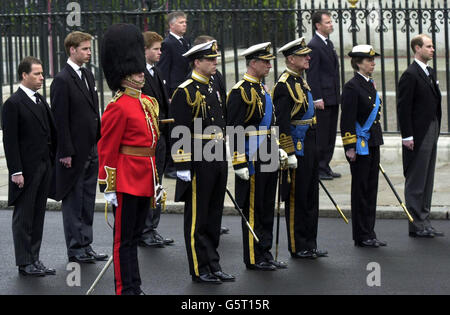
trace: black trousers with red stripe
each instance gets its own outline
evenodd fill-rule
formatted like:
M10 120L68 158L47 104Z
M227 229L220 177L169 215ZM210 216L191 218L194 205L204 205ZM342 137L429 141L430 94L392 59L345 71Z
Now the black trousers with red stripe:
M114 232L113 254L115 285L116 295L130 295L139 294L141 282L139 270L137 250L139 239L145 224L145 220L150 206L150 197L141 197L118 192L117 195L118 203L118 207L113 207L115 217Z

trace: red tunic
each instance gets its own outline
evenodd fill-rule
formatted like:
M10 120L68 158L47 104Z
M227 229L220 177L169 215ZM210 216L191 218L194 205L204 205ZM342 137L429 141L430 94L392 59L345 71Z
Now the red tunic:
M128 146L139 147L155 148L157 140L157 132L154 123L149 112L150 121L147 125L146 116L144 110L139 99L125 94L120 97L112 101L107 107L102 117L101 138L98 143L99 169L99 178L100 190L103 192L111 192L115 191L129 194L137 196L150 197L154 196L154 189L155 157L146 157L129 155L120 153L120 147L124 145ZM150 98L141 93L141 98L147 98L154 105Z

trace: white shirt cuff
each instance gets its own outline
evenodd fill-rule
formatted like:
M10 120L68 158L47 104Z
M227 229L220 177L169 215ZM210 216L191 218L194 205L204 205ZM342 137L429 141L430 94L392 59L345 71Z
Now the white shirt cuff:
M12 176L21 175L24 173L22 172L17 172L13 174L12 175Z
M413 136L409 136L411 137L403 138L402 141L409 141L413 140Z

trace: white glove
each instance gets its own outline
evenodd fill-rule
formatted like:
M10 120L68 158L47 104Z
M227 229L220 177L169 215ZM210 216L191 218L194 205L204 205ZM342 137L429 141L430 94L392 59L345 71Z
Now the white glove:
M183 170L181 171L177 171L177 177L183 181L188 182L192 181L191 180L191 175L190 170Z
M288 155L284 150L280 148L279 150L279 154L280 162L284 162L284 161L288 160Z
M118 202L116 193L114 192L106 192L105 194L104 192L104 197L107 202L117 207L118 206Z
M155 202L158 203L159 203L164 194L165 191L162 185L158 184L155 189Z
M296 154L293 154L289 156L288 155L288 159L287 164L288 168L295 169L297 168L297 159L295 155Z
M247 167L243 168L240 169L236 170L235 171L236 175L242 179L245 180L249 180L249 171Z
M280 147L278 151L279 153L279 159L278 168L281 169L285 169L288 161L288 156L286 152L282 149Z

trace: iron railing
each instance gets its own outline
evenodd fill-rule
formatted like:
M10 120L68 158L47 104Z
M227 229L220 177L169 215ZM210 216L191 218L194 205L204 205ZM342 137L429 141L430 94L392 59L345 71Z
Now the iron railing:
M354 9L344 0L325 1L301 0L177 0L103 0L99 1L77 0L18 0L12 1L2 0L0 7L0 32L1 36L0 59L0 105L16 88L17 81L16 68L23 56L34 55L42 60L47 78L43 91L44 96L48 96L48 85L67 60L63 45L65 35L74 30L81 30L94 35L93 48L93 57L89 66L97 79L102 112L111 95L104 82L98 55L102 35L109 25L119 22L134 23L143 30L153 30L161 34L167 33L166 14L174 10L184 10L188 15L188 35L192 38L206 33L218 39L221 50L221 70L226 79L228 88L241 78L246 66L238 55L241 50L257 42L272 41L274 52L287 42L303 35L308 42L314 32L311 23L311 14L318 9L326 9L331 12L335 30L331 36L340 58L342 84L353 76L347 54L354 44L370 43L381 53L374 77L384 101L383 124L384 132L398 132L396 112L396 94L399 77L413 59L409 45L411 38L420 33L428 33L432 38L437 51L431 65L437 70L443 97L443 110L442 133L449 133L450 80L449 49L449 14L448 1L402 0L361 0ZM272 85L284 69L284 59L280 56L274 63L273 74L267 79L268 85ZM80 8L79 23L70 17L76 16L76 7Z

